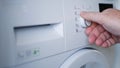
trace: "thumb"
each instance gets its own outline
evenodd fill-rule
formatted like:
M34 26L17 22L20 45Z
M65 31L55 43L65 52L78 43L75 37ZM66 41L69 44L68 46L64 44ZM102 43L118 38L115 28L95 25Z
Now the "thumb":
M81 11L80 16L89 21L95 22L99 24L103 24L103 19L104 21L102 14L98 12L82 12Z

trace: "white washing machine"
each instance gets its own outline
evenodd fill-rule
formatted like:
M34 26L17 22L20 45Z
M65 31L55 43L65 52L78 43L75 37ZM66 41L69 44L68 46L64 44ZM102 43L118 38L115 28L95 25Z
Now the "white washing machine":
M116 49L115 47L105 48L98 47L94 45L90 45L86 36L84 32L87 23L89 25L88 23L82 22L83 23L81 26L81 22L79 20L80 17L79 14L82 11L96 11L103 10L103 8L115 7L114 6L114 1L112 0L0 0L0 14L1 12L0 21L1 21L0 26L0 68L116 68L114 67L119 68L119 63L116 67Z

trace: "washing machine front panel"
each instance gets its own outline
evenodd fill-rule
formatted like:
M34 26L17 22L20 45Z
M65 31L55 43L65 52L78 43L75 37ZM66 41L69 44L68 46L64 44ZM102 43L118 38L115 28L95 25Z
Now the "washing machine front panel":
M66 52L70 52L69 51L77 48L80 49L87 47L91 47L88 42L84 30L86 29L81 27L80 23L77 18L79 18L79 13L82 11L99 11L99 7L98 4L101 3L113 4L113 0L67 0L1 0L0 3L1 15L0 36L0 54L1 52L0 59L0 68L10 68L24 64L28 63L28 64L37 60L44 59ZM111 56L111 54L108 50L112 51L109 49L108 49L105 54L110 54L107 56ZM31 64L34 65L34 64L35 63ZM42 66L39 67L42 68ZM58 67L53 67L56 68Z
M64 51L65 51L65 43L63 29L63 1L61 0L0 0L0 17L1 21L0 26L0 48L0 53L3 55L0 55L0 68L8 67L12 67L16 65L23 64L29 62L46 57L60 53Z

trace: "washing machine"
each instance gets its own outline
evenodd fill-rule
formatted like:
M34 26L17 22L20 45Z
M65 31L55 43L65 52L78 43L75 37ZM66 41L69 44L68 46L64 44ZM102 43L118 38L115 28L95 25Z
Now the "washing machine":
M114 8L115 1L111 0L0 0L0 22L1 20L0 27L0 68L120 68L115 64L120 62L120 61L115 62L118 59L116 53L117 52L115 47L113 46L108 48L104 48L89 44L88 39L85 33L85 29L89 26L90 26L90 23L89 23L83 19L82 18L82 22L79 15L81 11L93 11L98 12L103 10L107 8Z

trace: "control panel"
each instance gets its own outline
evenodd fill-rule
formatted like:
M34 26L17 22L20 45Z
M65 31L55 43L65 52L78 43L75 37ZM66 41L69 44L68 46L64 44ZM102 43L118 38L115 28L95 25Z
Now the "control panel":
M69 50L80 47L91 47L88 41L88 39L85 33L85 29L91 25L93 23L84 19L80 16L80 12L83 11L98 12L100 12L108 8L112 8L114 7L113 4L114 2L110 0L111 1L103 0L91 0L93 1L89 0L84 0L86 1L80 0L76 0L72 1L74 0L69 0L69 3L68 0L65 0L64 4L65 3L64 9L65 13L64 11L65 16L64 14L65 18L65 28L66 44L66 50Z

